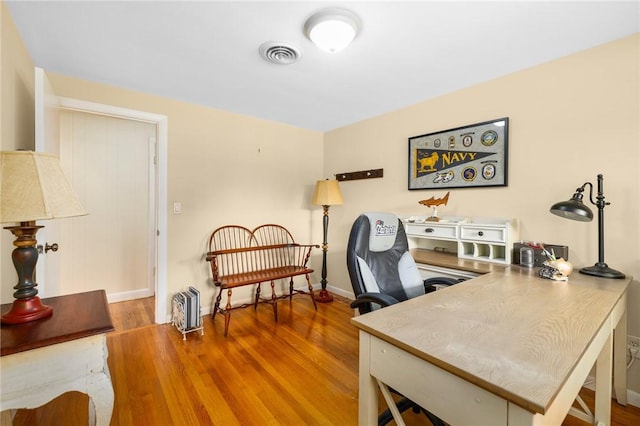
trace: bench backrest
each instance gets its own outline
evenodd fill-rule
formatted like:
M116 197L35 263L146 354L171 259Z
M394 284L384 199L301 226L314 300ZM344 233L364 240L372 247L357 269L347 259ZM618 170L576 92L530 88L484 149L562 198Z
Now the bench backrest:
M252 263L247 257L247 254L238 249L249 247L252 239L251 230L241 226L235 225L228 225L216 229L212 233L209 240L209 252L207 258L211 263L211 267L214 281L220 276L232 275L244 272L250 272Z
M297 244L288 230L280 225L268 224L259 226L252 231L244 227L235 225L224 226L214 230L209 239L209 252L207 258L211 263L214 282L220 277L270 269L306 265L310 252L311 247Z
M271 224L267 224L256 227L252 232L253 238L251 243L260 246L264 246L280 244L295 244L295 240L289 231L281 225Z

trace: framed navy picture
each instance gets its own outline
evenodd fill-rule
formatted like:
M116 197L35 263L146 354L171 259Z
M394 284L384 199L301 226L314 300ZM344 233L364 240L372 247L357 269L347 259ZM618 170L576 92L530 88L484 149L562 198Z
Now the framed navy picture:
M508 137L509 119L507 117L412 137L408 139L409 150L408 157L408 190L432 189L467 188L497 186L507 186L508 168Z

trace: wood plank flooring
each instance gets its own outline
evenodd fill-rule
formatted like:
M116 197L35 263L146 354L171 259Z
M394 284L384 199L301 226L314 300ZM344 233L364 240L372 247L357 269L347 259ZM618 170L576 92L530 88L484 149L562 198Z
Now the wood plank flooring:
M118 302L109 304L110 313L116 332L119 332L147 326L153 325L155 321L155 296L122 302Z
M223 318L204 317L205 335L190 333L184 342L180 333L170 325L146 325L144 320L134 319L135 314L125 312L125 305L112 310L116 331L108 335L109 363L115 394L115 404L111 425L136 426L193 425L357 425L357 387L358 351L357 330L349 323L353 314L347 300L337 296L333 303L319 304L316 313L307 297L297 296L291 304L287 300L279 303L279 322L275 324L270 306L261 306L255 311L251 308L233 311L228 338L223 337ZM14 425L87 425L88 397L73 391L35 410L19 410ZM640 407L621 407L612 401L613 426L640 425ZM405 414L407 426L429 425L426 417L409 413ZM587 424L569 416L562 426L582 426ZM587 390L581 393L589 405L593 403Z

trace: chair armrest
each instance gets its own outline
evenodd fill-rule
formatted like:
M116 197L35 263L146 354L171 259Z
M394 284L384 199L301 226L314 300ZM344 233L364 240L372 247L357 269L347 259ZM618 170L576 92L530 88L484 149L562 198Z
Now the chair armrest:
M448 286L454 285L465 280L461 278L461 279L446 277L433 277L424 280L425 293L429 293L437 290L435 285Z
M390 306L399 302L397 299L387 294L379 293L375 293L369 292L367 293L363 293L356 297L356 299L350 305L351 308L356 308L367 303L374 303L379 305L382 307Z

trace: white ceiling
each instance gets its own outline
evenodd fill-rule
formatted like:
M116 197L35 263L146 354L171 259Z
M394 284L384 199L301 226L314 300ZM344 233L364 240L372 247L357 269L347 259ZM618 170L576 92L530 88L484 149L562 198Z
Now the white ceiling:
M35 64L45 70L324 132L347 125L635 33L640 31L640 1L505 2L467 1L357 1L353 2L187 1L105 1L9 1L7 5ZM318 50L303 34L304 21L318 9L337 6L347 8L361 17L362 29L350 47L335 55ZM266 62L258 54L259 45L268 40L287 41L302 50L302 59L293 65L278 65Z

